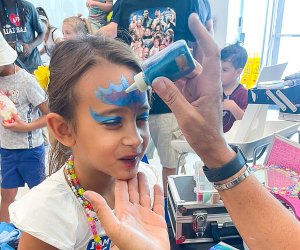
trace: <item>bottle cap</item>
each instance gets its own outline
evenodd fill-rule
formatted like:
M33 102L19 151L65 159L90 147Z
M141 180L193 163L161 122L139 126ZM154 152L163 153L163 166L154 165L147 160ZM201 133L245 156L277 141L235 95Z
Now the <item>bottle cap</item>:
M130 92L138 89L139 91L143 92L147 90L149 86L147 84L144 79L143 72L141 72L137 74L134 77L134 83L129 86L125 91L127 93L129 93Z

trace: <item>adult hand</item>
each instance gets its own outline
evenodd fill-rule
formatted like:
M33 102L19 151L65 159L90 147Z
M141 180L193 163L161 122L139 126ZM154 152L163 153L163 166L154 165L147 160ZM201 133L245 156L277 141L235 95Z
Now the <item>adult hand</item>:
M182 79L177 83L181 88L181 92L168 78L158 78L153 81L152 86L154 90L164 101L168 105L175 115L179 125L187 141L208 167L218 167L228 162L234 157L235 153L228 147L223 136L222 121L222 102L221 71L221 66L219 48L200 21L196 14L192 14L189 18L189 27L196 40L195 52L203 51L200 53L195 53L194 57L203 67L202 73L197 73L192 79Z
M34 49L32 45L30 44L23 43L22 46L23 44L23 51L22 55L26 57L30 56L31 52L32 54L33 49Z
M138 173L137 177L128 181L116 180L115 185L115 215L112 211L102 196L92 191L85 191L84 196L90 201L108 236L119 249L126 250L140 250L141 248L146 250L161 249L170 249L169 241L166 224L164 218L164 209L163 194L161 188L157 185L154 186L154 204L151 210L151 205L148 184L145 175L142 173Z
M16 132L27 132L28 130L28 123L24 122L17 114L13 114L13 118L14 122L12 122L8 123L3 121L2 124L2 126L6 129Z

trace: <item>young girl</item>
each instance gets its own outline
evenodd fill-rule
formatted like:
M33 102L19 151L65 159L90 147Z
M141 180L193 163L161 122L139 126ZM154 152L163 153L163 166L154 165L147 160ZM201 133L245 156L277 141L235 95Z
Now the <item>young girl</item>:
M64 40L68 40L73 39L84 37L90 33L91 33L91 29L88 20L79 16L72 16L67 18L66 18L63 20L62 29Z
M50 171L52 175L36 188L32 190L24 197L14 203L10 208L11 221L24 232L20 240L19 249L111 249L111 242L107 237L90 204L83 196L84 190L93 190L105 197L108 205L113 209L115 205L114 188L115 179L127 180L135 177L138 171L146 172L151 190L157 181L154 171L147 165L140 163L148 143L149 136L148 125L149 107L147 93L136 91L126 95L125 90L133 80L133 75L141 71L140 67L134 54L128 46L121 42L106 38L89 36L85 38L67 41L60 44L54 50L50 65L50 83L48 89L50 113L47 117L49 126L58 141L52 148L50 156Z
M42 55L46 53L47 53L48 56L51 57L51 54L55 46L62 41L63 41L63 35L60 29L57 28L52 26L49 21L49 19L45 11L42 7L37 7L36 9L42 22L43 22L45 28L44 47L40 50L40 54Z

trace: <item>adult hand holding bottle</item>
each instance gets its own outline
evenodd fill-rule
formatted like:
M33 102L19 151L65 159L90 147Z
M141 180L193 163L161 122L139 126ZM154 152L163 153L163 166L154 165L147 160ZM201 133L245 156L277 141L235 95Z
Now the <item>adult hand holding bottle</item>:
M222 94L221 77L220 73L221 68L219 51L218 47L204 27L196 14L192 14L189 18L189 26L191 31L196 39L196 43L193 50L195 59L202 65L203 70L192 78L181 79L177 83L180 87L182 95L179 92L175 85L171 81L166 78L156 78L152 84L154 90L167 104L175 115L179 125L188 142L205 163L210 167L220 166L228 162L233 158L235 154L227 145L223 137L222 120ZM199 50L202 50L202 58L200 59L198 55Z
M180 83L183 95L171 81L165 78L158 78L154 80L152 86L158 95L167 103L174 113L181 129L189 143L209 168L217 168L227 163L235 156L235 152L229 148L224 138L222 130L222 90L220 80L220 62L219 49L201 23L196 15L192 14L189 18L189 26L197 41L196 51L202 49L203 53L201 60L195 56L202 64L203 72L190 79L182 79ZM251 176L232 188L220 192L221 197L235 225L250 249L298 249L300 244L300 224L285 207L284 207L258 182L254 176ZM163 214L161 209L151 210L147 204L148 212L147 222L152 224L152 229L143 238L143 231L128 230L126 234L118 234L109 227L128 227L126 220L122 220L122 213L120 218L111 220L105 214L110 212L108 207L103 205L102 200L90 192L89 198L99 217L108 235L118 247L124 250L140 249L141 245L145 245L144 249L150 249L149 238L154 237L158 231L162 233L159 238L156 238L155 245L162 249L169 249L168 240L164 223L160 223ZM137 206L130 208L134 202L127 198L130 192L136 192L136 196L142 194L138 187L146 184L142 180L139 185L132 185L135 190L131 190L121 193L127 211L137 216L130 218L142 218L141 215L147 210L145 206ZM162 207L162 192L156 189L156 207ZM143 222L139 220L132 220L132 225L143 227ZM136 240L140 245L133 245ZM124 207L119 202L120 208Z
M203 68L202 73L196 75L190 79L181 79L179 83L181 91L167 78L158 78L153 81L152 86L155 91L166 103L171 108L186 139L197 154L198 154L209 169L216 168L220 168L229 162L235 157L236 153L230 149L225 140L222 130L222 92L220 76L221 71L219 49L211 37L202 25L196 15L192 14L189 18L189 26L197 41L195 51L200 57L194 55L195 59L198 59ZM243 181L229 189L220 191L219 192L229 214L242 237L250 249L295 249L299 248L300 240L300 224L293 215L264 188L254 176L250 176Z

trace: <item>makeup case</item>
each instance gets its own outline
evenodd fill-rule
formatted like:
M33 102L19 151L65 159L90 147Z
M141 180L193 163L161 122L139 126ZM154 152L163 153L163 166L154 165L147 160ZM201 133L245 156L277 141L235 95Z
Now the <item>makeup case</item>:
M199 193L195 192L196 183L193 176L185 175L173 175L168 177L168 196L167 194L168 212L169 218L176 244L199 243L203 243L212 242L217 243L221 241L241 242L242 240L219 196L216 190L205 193Z

